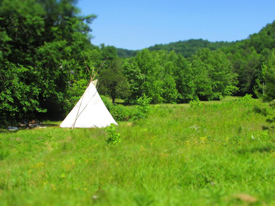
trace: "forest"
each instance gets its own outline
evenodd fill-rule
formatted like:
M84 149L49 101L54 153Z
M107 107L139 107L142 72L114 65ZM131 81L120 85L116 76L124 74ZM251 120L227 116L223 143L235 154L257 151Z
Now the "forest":
M99 93L112 99L113 104L118 99L123 100L124 104L137 104L138 99L145 96L154 104L163 103L186 103L199 100L220 100L229 95L242 96L249 94L269 101L275 98L275 21L266 25L257 33L249 35L247 39L234 42L210 42L202 39L181 41L164 45L157 45L138 51L118 49L113 46L105 45L96 46L91 43L92 33L92 22L96 19L96 15L82 16L75 0L28 0L24 1L16 0L0 0L0 112L1 116L0 125L4 127L24 119L44 119L59 120L63 119L80 97L85 89L91 77L99 79Z

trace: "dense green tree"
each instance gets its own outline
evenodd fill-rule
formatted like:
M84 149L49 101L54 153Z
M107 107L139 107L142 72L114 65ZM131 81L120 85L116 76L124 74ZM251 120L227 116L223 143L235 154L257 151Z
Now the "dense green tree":
M90 29L88 24L96 17L92 15L84 17L77 16L78 10L75 6L76 1L68 0L57 0L43 1L27 0L23 1L13 0L2 0L0 10L0 30L1 66L0 70L1 76L0 83L1 93L0 112L5 115L0 121L5 122L27 117L29 118L37 116L37 113L46 112L49 116L52 114L60 116L65 112L63 102L66 98L66 92L70 85L68 82L74 81L78 78L79 74L86 70L86 66L82 58L87 59L91 52L92 48L89 35ZM88 78L88 72L85 78Z
M176 83L174 78L170 75L166 75L163 81L163 91L162 95L165 103L176 103L178 99L179 95L178 91L176 87Z
M192 70L193 82L195 86L195 93L193 99L197 99L204 100L212 99L213 94L212 87L212 83L210 78L209 77L209 73L207 65L201 60L199 59L197 59L192 61L192 66L191 64Z
M255 81L257 74L260 69L260 65L262 64L261 55L257 53L254 47L242 49L237 47L235 51L234 52L227 55L233 67L233 71L238 74L238 84L239 90L238 95L243 95L247 93L252 94Z
M178 56L175 51L167 52L163 51L161 52L157 52L159 61L159 64L162 65L162 77L161 77L163 82L162 89L163 90L162 92L163 102L170 103L172 102L173 103L177 102L179 97L179 93L177 89L176 82L174 78L174 76L176 69L176 61Z
M111 63L111 61L116 59L118 58L117 49L113 46L106 46L103 44L99 45L101 46L101 50L102 60L109 60Z
M145 80L145 74L142 73L141 70L138 65L138 64L133 57L129 59L125 60L123 66L123 72L125 76L128 80L131 93L131 95L127 97L126 101L129 103L136 103L137 99L140 97L142 97L143 93L142 86Z
M138 53L136 60L141 70L145 77L144 82L142 85L142 89L144 93L152 100L152 103L171 102L176 102L178 97L178 93L175 81L173 77L173 73L175 68L174 61L178 56L173 52L168 53L165 51L157 51L151 52L148 50L143 50Z
M267 62L262 67L262 82L260 83L262 87L261 86L263 97L263 99L266 101L271 101L275 99L275 50L273 50L269 57Z
M208 49L200 49L197 53L192 59L203 61L200 63L196 62L195 67L197 71L198 69L197 75L194 75L195 77L204 75L203 80L206 84L205 88L209 88L207 92L202 95L205 97L208 99L219 99L226 95L230 95L237 90L236 84L237 86L237 75L233 72L233 68L231 62L227 58L227 57L223 52L219 51L212 51L212 52ZM200 69L203 74L198 74ZM197 65L197 64L201 65L201 69ZM210 79L207 82L206 79ZM212 83L209 85L209 81ZM200 85L200 91L202 88Z
M175 62L175 69L173 74L177 89L179 94L178 95L178 101L181 102L188 102L194 98L195 96L195 89L194 78L192 68L192 64L188 61L181 55L178 55L178 56Z
M118 98L126 98L131 95L130 87L129 83L127 79L124 75L122 69L122 63L118 58L117 60L113 60L109 68L105 69L100 73L100 76L99 81L100 79L99 87L99 91L103 94L110 96L112 98L112 102L115 103L115 99Z
M161 93L162 95L162 86L163 82L161 80L161 66L156 62L158 61L149 50L146 49L139 52L138 53L134 60L144 77L142 84L140 85L141 87L142 94L144 94L148 96L148 97L152 99L152 103L157 103L162 102L163 99ZM137 97L135 98L137 99L141 97L141 96Z

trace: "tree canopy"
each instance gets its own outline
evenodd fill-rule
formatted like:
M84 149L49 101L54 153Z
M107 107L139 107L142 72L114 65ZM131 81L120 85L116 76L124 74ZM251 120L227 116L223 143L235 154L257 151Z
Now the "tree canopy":
M80 76L87 78L83 73L85 73L85 64L83 59L88 59L92 50L89 34L91 30L88 24L92 22L96 16L92 15L83 17L78 15L79 10L75 6L76 1L70 0L37 0L27 0L23 1L13 0L2 0L0 10L0 46L1 50L0 57L0 82L1 94L0 113L5 115L1 121L5 122L27 117L31 118L42 112L50 116L53 116L58 113L64 113L64 107L63 103L66 98L66 93L67 89L74 80Z

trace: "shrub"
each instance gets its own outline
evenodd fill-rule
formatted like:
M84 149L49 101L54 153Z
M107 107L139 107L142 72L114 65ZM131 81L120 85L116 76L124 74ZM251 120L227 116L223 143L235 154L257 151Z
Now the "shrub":
M138 106L136 108L133 118L133 120L142 119L147 118L149 113L150 113L151 107L150 108L150 103L152 99L153 98L150 98L145 95L144 95L137 100Z
M108 136L107 143L112 145L116 145L121 142L121 138L119 133L116 130L116 128L114 124L111 124L110 126L106 128L107 134Z
M199 98L195 99L189 102L189 103L192 109L193 108L197 108L201 106L201 103L199 99L197 99Z
M134 116L131 113L131 108L121 105L114 105L111 110L111 113L114 118L119 121L125 121L129 120L131 116Z
M274 100L269 103L270 109L268 114L267 117L266 121L270 123L274 123L275 121L275 100Z
M120 121L126 121L130 119L133 114L132 109L128 107L121 105L114 105L107 97L103 96L101 96L102 99L105 105L115 120Z

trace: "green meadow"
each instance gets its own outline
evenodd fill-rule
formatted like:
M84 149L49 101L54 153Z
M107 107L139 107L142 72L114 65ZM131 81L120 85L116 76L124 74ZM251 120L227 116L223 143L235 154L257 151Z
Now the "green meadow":
M147 206L176 205L275 205L275 136L262 111L269 106L260 101L245 97L237 99L226 99L220 102L194 102L187 104L152 105L148 118L126 122L120 122L114 134L120 134L121 141L117 144L111 144L107 141L110 135L106 129L64 129L58 127L58 122L47 123L44 128L27 129L14 132L2 130L0 134L0 205L62 205L66 206L85 205Z

